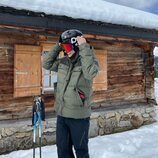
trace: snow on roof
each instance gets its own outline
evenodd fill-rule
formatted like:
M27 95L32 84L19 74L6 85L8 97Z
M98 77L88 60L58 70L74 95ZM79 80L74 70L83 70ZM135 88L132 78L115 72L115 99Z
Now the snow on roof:
M104 1L105 0L0 0L0 6L5 6L12 7L16 9L24 9L36 12L43 12L46 14L56 15L63 16L63 15L74 18L75 19L82 19L98 21L115 24L128 25L137 27L150 29L154 29L158 30L158 15L146 12L131 8L119 5Z

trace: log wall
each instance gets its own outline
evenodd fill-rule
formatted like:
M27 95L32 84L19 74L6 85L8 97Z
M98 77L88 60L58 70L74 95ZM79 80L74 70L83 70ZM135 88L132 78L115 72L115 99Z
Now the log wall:
M116 105L120 105L120 102L125 103L143 102L147 102L148 99L154 99L153 90L153 68L152 70L153 60L152 48L150 45L148 49L145 48L145 46L137 45L130 43L123 43L115 42L108 44L106 43L108 42L102 42L102 44L96 43L94 41L93 45L94 45L96 49L106 49L107 51L107 60L108 64L107 73L108 87L106 91L102 91L94 92L94 101L97 102L104 102L100 104L97 103L94 107L95 108L109 106L116 104Z
M133 101L138 102L143 100L144 102L147 99L146 91L152 91L153 79L148 73L148 76L145 76L145 70L143 54L145 51L149 55L148 58L152 56L152 50L148 48L148 51L144 50L142 47L127 43L112 42L108 43L103 41L98 41L89 39L90 41L96 49L107 50L107 73L108 85L106 91L98 91L93 93L94 102L99 103L93 108L97 108L101 106L106 106L108 105L113 106L113 104L128 101L128 102ZM33 97L13 98L13 86L14 76L13 72L14 60L14 44L23 44L40 45L41 39L39 36L28 35L24 35L7 33L2 33L0 36L0 120L25 118L31 116ZM43 96L45 97L46 111L51 113L53 110L54 98L52 94ZM150 72L152 72L152 62L145 62ZM43 38L42 40L48 40L52 42L53 38ZM147 98L153 98L149 94ZM146 89L148 84L148 90Z
M14 86L13 88L14 78L14 73L13 75L14 69L14 44L38 45L40 40L38 36L26 35L21 35L8 33L4 33L0 35L0 120L12 119L16 119L30 117L32 113L32 111L33 97L29 97L15 98L13 96L13 92ZM46 112L53 111L52 103L53 105L53 97L54 96L50 95L49 96L45 96L46 98L46 103L47 105Z

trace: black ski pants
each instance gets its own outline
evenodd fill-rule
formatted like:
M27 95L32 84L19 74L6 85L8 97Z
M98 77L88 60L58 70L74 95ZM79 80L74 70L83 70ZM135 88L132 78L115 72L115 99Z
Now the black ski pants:
M89 118L81 119L75 119L58 116L57 119L57 123L56 140L57 148L58 158L75 158L73 151L73 146L76 154L76 156L78 158L89 158L88 147L88 140L89 122Z

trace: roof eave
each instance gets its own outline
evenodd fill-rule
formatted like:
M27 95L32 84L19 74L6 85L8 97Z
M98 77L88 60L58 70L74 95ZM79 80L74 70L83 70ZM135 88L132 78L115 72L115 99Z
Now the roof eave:
M67 29L74 28L78 29L84 32L85 33L101 35L106 35L116 37L124 37L149 40L154 42L158 42L158 31L156 30L138 28L129 26L112 24L105 23L88 20L78 19L73 19L68 17L58 16L39 17L35 16L16 15L7 13L0 13L0 25L10 25L14 26L25 27L42 28L62 31Z

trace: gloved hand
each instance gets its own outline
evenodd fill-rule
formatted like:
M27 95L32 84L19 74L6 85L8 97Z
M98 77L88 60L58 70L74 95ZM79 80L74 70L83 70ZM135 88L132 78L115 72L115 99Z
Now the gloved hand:
M59 41L57 42L62 43L61 35L60 34Z
M81 45L83 43L87 43L86 39L82 36L77 36L76 38L78 45Z

